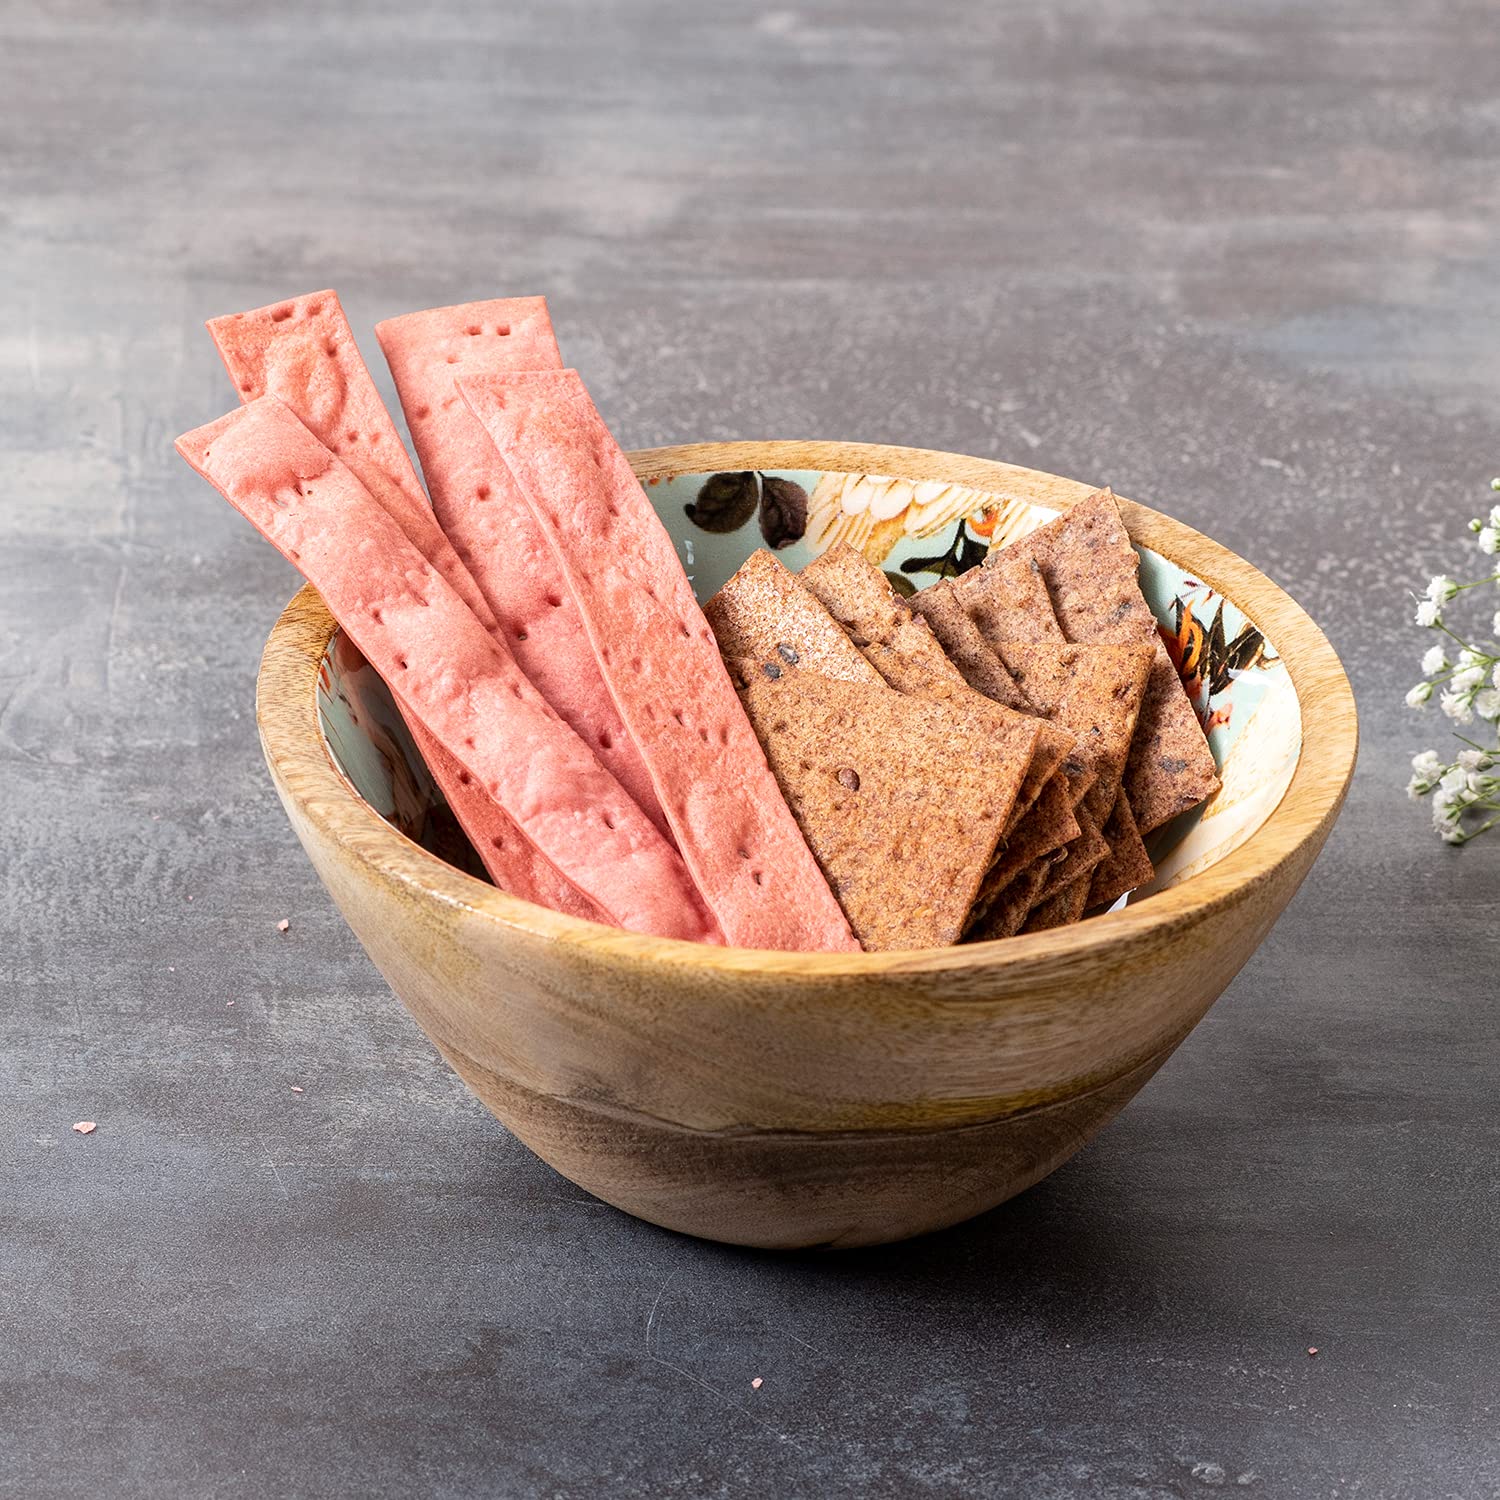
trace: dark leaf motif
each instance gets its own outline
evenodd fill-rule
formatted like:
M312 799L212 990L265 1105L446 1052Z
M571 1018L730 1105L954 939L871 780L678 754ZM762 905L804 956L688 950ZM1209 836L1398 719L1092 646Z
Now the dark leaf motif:
M709 477L700 488L694 502L685 506L685 514L692 523L704 531L717 534L731 533L743 527L755 513L760 498L756 474L750 471L717 473Z
M904 574L934 573L941 577L955 577L959 571L956 567L954 557L950 553L936 556L908 558L900 564L900 570Z
M772 475L761 475L762 495L760 509L760 528L767 545L774 549L782 549L795 543L803 537L807 525L808 495L803 487L791 480Z
M957 577L983 562L988 550L987 543L969 536L966 524L961 521L957 524L947 552L937 556L909 558L900 565L902 574L933 573L940 577Z
M1257 664L1264 655L1264 638L1259 630L1252 626L1247 625L1229 646L1226 655L1226 663L1229 669L1235 671L1245 671Z
M1211 683L1211 692L1220 691L1217 681L1225 652L1225 636L1222 606L1215 614L1212 624L1208 631L1204 652L1205 662L1209 671Z
M914 584L903 574L886 570L884 575L896 594L902 597L907 598L914 596L917 591Z
M1223 642L1223 632L1220 622L1216 619L1217 635L1210 640L1211 692L1217 694L1224 691L1232 682L1234 674L1248 670L1260 660L1264 650L1264 638L1255 627L1247 625L1226 647Z
M960 574L982 563L988 554L988 544L970 537L966 529L961 524L960 531L961 546L957 563L957 567Z

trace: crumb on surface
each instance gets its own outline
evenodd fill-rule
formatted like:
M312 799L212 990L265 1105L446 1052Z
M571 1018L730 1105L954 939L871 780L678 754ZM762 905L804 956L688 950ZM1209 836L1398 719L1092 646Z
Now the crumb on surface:
M96 1130L96 1122L84 1120L74 1123L72 1129L77 1133L84 1135L90 1134Z
M303 1087L294 1085L290 1087L292 1092L302 1094L304 1091Z
M763 1381L761 1377L757 1376L751 1380L751 1388L757 1390L761 1388Z
M1310 1356L1317 1356L1319 1353L1319 1349L1314 1346L1309 1346L1306 1353Z
M277 924L277 930L284 933L288 931L291 925L289 919L283 918Z

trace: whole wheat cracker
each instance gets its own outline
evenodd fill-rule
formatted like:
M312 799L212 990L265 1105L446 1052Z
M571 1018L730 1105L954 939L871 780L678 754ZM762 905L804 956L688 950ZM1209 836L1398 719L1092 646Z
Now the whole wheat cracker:
M1122 787L1103 829L1104 836L1112 851L1093 873L1088 902L1090 908L1112 904L1122 895L1148 883L1156 872L1135 824L1129 799Z
M943 580L918 592L910 602L911 610L926 621L947 655L973 688L996 701L1017 710L1031 711L1029 703L1001 662L987 645L955 594L950 580Z
M1036 803L1024 819L1006 837L974 903L969 922L971 929L980 926L995 903L1015 878L1040 860L1050 865L1062 857L1067 847L1082 834L1063 777L1054 777L1043 787Z
M734 663L739 690L783 793L863 947L872 951L951 945L958 941L1005 824L1023 772L1019 761L998 767L990 740L967 713L947 702L901 694L881 681L863 683L824 676L776 655Z
M1073 924L1080 920L1086 907L1089 883L1086 879L1080 879L1034 906L1028 915L1021 931L1028 933L1045 931Z
M1065 640L1036 557L1021 550L1006 550L992 555L985 566L969 570L954 581L954 590L987 643L1005 661L1007 646L1019 642L1057 642ZM1151 864L1122 789L1115 789L1112 804L1108 803L1109 778L1091 787L1085 799L1090 837L1074 846L1065 864L1056 869L1042 893L1043 900L1089 869L1089 861L1109 868L1109 875L1099 882L1100 899L1112 899L1150 878ZM1133 883L1117 889L1121 880Z
M1070 642L1146 643L1154 649L1151 675L1124 781L1140 833L1144 835L1197 804L1219 787L1216 766L1194 709L1171 662L1138 584L1139 563L1111 491L1105 488L1080 501L1055 520L990 555L995 565L1012 565L1017 557L1035 561L1046 583L1060 625Z
M987 941L1014 935L1021 931L1032 909L1037 894L1048 876L1049 862L1043 858L1020 872L1006 887L992 904L983 919L968 934L968 941Z
M943 698L965 707L993 732L997 753L1028 756L1029 760L1011 827L1025 815L1072 745L1066 732L999 704L971 688L938 643L926 621L915 614L891 586L883 571L843 542L804 566L799 578L890 685L898 690L919 696Z

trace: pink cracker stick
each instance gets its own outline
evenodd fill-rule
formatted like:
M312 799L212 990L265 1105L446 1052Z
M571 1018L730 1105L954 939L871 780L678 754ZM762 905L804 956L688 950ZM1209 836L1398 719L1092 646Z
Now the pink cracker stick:
M730 943L744 946L794 950L857 950L858 944L776 784L668 535L574 370L549 373L463 378L458 387L500 451L557 555L622 718L650 771L688 867Z
M356 345L336 292L327 289L255 310L211 319L206 326L244 403L268 393L278 396L329 451L339 455L375 500L493 634L500 629L491 609L436 521L404 447ZM512 894L568 914L602 920L604 915L549 864L504 812L469 776L398 698L398 704L422 756L497 887Z
M496 618L484 595L440 527L393 422L362 359L336 293L327 289L255 310L218 317L205 324L244 403L269 393L281 399L325 447L340 457L413 544L431 562L488 629L496 628Z
M438 520L500 620L518 664L554 708L595 751L668 838L672 836L648 772L622 722L594 658L583 623L546 540L485 432L456 392L458 376L560 369L561 363L544 298L492 300L413 313L377 324L376 332L393 375Z
M265 397L177 440L178 451L309 578L352 640L381 675L400 684L402 698L562 874L618 924L633 931L698 941L721 940L677 854L576 734L557 717L510 657L340 460L332 454L275 397Z

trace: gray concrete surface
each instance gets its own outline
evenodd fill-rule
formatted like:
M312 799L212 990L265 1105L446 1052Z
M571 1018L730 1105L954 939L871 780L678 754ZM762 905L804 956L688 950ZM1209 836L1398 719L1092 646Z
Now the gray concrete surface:
M1460 530L1500 463L1500 59L1490 5L1411 0L1068 0L1059 4L331 4L22 4L0 9L0 892L0 1493L9 1496L1105 1496L1480 1497L1500 1494L1497 1213L1500 1065L1500 840L1448 853L1401 794L1407 756L1441 736L1400 706L1421 649L1402 590L1460 556ZM293 576L173 455L170 438L232 403L201 319L332 283L356 322L470 296L546 291L564 342L627 446L723 436L843 436L996 454L1116 486L1200 526L1272 573L1326 626L1364 709L1364 757L1346 814L1305 890L1211 1016L1110 1132L1047 1183L969 1227L909 1246L830 1259L758 1256L672 1237L593 1203L511 1141L445 1070L336 917L285 824L258 758L250 707L258 651Z

